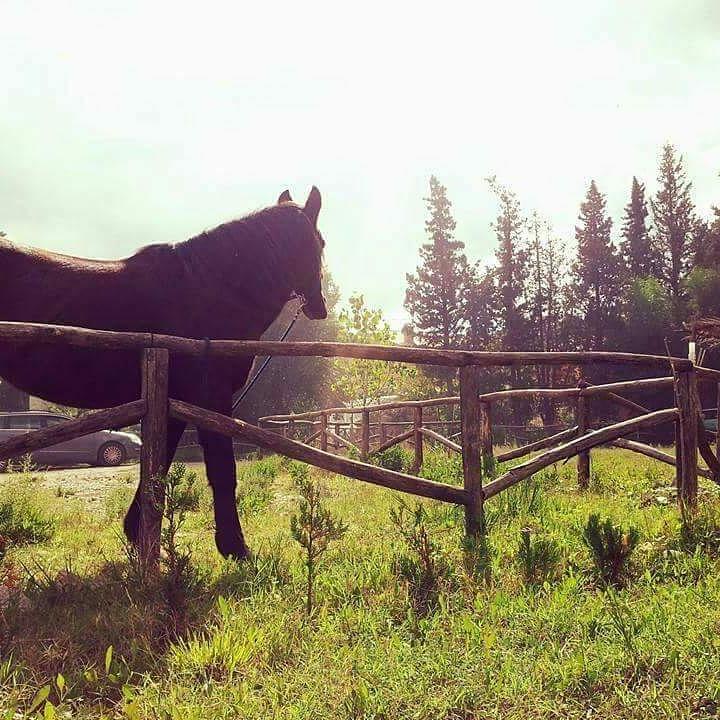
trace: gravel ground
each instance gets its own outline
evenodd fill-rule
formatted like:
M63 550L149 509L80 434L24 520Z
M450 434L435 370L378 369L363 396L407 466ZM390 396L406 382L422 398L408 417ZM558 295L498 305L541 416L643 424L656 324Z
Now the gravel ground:
M139 480L139 464L135 463L114 467L94 467L86 466L38 471L33 471L31 475L39 487L46 488L54 492L58 491L77 498L91 505L102 507L106 496L114 487L123 484L131 484L134 488ZM15 474L0 474L0 483L17 478ZM201 463L188 463L188 467L202 467Z

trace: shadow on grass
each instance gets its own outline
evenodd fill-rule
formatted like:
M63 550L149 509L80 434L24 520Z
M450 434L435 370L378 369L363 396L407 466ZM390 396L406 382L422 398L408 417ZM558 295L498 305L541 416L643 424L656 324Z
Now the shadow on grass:
M216 598L215 589L206 576L189 567L176 574L166 572L152 578L139 578L131 563L108 562L89 574L82 575L66 570L51 576L39 568L29 569L32 575L26 597L20 602L11 602L0 614L0 652L4 660L12 658L12 667L5 670L18 690L15 697L26 701L38 688L52 684L51 699L72 701L73 697L94 701L102 704L116 702L122 695L123 687L134 683L140 674L159 670L171 643L203 628L212 616ZM62 693L54 684L59 674L63 676Z

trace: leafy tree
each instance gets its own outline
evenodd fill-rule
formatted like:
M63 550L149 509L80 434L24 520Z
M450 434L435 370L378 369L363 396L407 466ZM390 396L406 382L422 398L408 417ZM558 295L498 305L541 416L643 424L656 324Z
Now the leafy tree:
M382 396L401 392L406 380L414 374L414 366L409 366L399 363L390 363L368 360L339 358L335 362L333 389L352 404L363 407L372 401L376 401ZM395 334L382 316L382 311L368 308L362 294L356 294L350 297L348 307L340 312L338 319L338 342L388 345L396 343Z
M689 311L693 317L701 317L716 316L720 314L720 270L717 266L713 268L700 266L696 266L691 270L686 279L684 285L686 289L689 301Z
M659 277L669 288L674 305L675 320L680 320L682 313L682 281L688 271L694 242L694 235L698 230L695 208L690 196L691 183L687 181L682 156L677 157L674 147L670 144L666 144L663 149L659 170L658 181L660 188L652 202L656 239L661 261Z
M666 353L665 340L670 336L672 328L672 301L667 289L656 277L641 277L634 280L628 287L624 311L625 322L624 335L621 348L629 352L641 352L655 354L662 354Z
M582 338L587 349L601 349L607 345L611 325L617 309L617 303L620 290L620 275L617 253L610 239L612 221L606 214L606 199L592 180L585 200L581 205L579 219L580 223L576 228L576 236L578 247L574 270L578 306L585 320Z
M630 202L626 205L622 231L623 239L620 244L620 251L623 259L627 266L628 273L632 277L644 277L658 274L660 266L660 261L656 248L652 245L647 222L648 210L645 195L645 186L634 176L632 182Z

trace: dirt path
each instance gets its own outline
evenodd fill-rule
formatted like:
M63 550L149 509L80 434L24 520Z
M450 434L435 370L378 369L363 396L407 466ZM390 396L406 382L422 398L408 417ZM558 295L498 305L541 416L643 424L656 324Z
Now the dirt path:
M108 493L119 485L127 484L134 489L139 481L139 464L135 463L114 467L91 467L87 466L39 471L33 471L30 475L34 479L38 486L71 497L75 497L90 505L102 505ZM23 476L15 474L2 474L0 478L0 484ZM202 466L198 463L188 463L188 467Z

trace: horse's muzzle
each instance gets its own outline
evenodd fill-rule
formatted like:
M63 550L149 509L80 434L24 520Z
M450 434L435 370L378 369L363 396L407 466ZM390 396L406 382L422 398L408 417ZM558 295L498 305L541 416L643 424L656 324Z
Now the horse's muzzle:
M310 298L307 298L303 306L303 312L307 318L314 320L322 320L326 319L328 314L324 295L320 294L321 295Z

